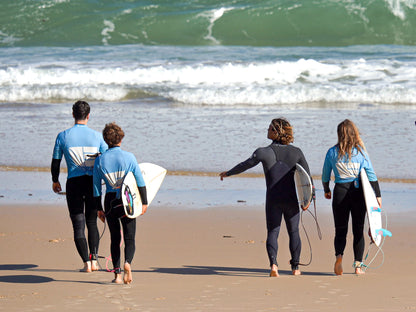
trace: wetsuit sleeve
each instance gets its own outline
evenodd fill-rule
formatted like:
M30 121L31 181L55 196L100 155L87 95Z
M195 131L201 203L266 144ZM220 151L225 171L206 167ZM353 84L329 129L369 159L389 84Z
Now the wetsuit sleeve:
M60 167L61 159L52 159L51 166L52 181L55 183L59 181L59 180Z
M370 183L375 193L376 197L381 197L381 193L378 181L370 181Z
M94 203L94 207L97 209L95 210L102 211L103 211L102 203L101 198L101 196L97 196L99 197L93 197Z
M329 182L322 182L323 188L325 193L326 193L330 192Z
M147 192L146 187L144 186L142 187L138 187L139 192L142 204L144 205L148 205Z
M326 155L323 167L322 174L322 183L324 190L325 194L326 193L330 192L330 186L329 188L331 172L332 170L330 157L329 152L330 154L329 150Z
M229 176L235 175L243 172L257 165L260 161L257 157L257 151L259 150L256 150L252 155L251 157L244 161L240 163L228 171L227 171L226 175Z
M93 196L95 197L99 197L101 204L101 196L102 192L101 183L101 177L99 167L99 157L96 158L93 170Z
M108 149L108 145L107 145L102 137L102 135L100 141L100 146L99 150L101 154L105 152Z
M135 167L133 173L135 177L137 184L141 200L143 205L147 205L148 203L147 196L147 192L145 183L140 167L137 162L135 158L134 159Z
M330 180L331 173L332 169L330 157L329 152L329 150L326 155L322 171L322 182L325 183L329 182Z
M381 197L381 193L378 181L370 159L368 155L369 154L364 153L365 160L364 161L364 165L363 165L366 172L371 185L376 195L376 197Z
M135 169L134 167L133 173L135 177L137 184L138 187L144 187L146 186L145 183L143 176L141 172L141 170L138 164L136 162Z

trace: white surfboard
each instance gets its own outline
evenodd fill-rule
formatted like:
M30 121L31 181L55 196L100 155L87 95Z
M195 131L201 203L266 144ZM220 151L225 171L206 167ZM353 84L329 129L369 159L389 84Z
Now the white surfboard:
M121 197L124 209L127 217L132 218L136 218L142 214L142 204L136 180L133 173L129 172L124 178L121 188ZM150 163L140 163L139 166L145 182L147 195L148 204L149 206L157 193L166 175L167 170L157 165Z
M302 210L306 210L310 203L312 199L312 183L309 175L306 171L301 165L297 164L296 163L296 168L294 176L295 183L297 196L299 204Z
M360 172L362 186L366 205L368 219L371 238L374 243L378 246L380 245L383 235L384 231L382 227L382 222L381 209L378 203L373 189L368 179L368 177L364 168L362 168ZM390 235L391 233L387 231Z

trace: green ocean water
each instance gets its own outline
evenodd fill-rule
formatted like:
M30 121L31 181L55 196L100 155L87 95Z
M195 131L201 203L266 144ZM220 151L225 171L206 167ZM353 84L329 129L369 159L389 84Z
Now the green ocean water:
M319 1L303 0L297 1L281 0L277 1L237 0L189 0L185 1L173 0L154 1L134 0L127 1L97 0L20 0L0 1L0 46L76 46L129 44L202 46L209 45L278 46L343 46L368 44L373 45L385 44L392 45L416 45L416 0L325 0Z

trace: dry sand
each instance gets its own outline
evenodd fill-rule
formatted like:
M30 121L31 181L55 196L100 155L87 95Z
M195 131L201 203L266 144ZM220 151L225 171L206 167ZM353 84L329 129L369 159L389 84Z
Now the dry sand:
M302 276L290 276L288 240L284 225L279 240L279 278L268 278L269 270L264 241L266 235L264 213L260 207L232 207L197 209L171 209L155 206L138 219L137 248L133 265L133 283L129 285L117 285L110 283L114 273L105 272L105 259L99 259L103 270L92 273L82 273L77 270L83 267L72 240L72 228L65 206L17 205L1 205L0 210L0 311L355 311L416 311L416 290L414 226L416 219L414 215L400 214L389 216L389 228L394 234L384 244L385 262L379 269L368 269L364 277L353 274L351 236L348 240L344 264L344 276L338 277L333 275L333 227L331 214L319 214L323 238L319 241L311 218L306 214L304 220L312 243L313 259L312 264L302 268ZM99 255L109 257L109 237L107 229L102 237ZM303 233L302 261L308 262L310 254L308 245ZM374 265L380 264L380 256ZM104 228L100 222L100 232Z

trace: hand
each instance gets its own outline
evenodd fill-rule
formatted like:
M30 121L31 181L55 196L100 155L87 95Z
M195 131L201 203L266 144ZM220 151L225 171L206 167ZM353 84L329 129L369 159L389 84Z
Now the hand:
M104 224L105 220L105 215L104 211L100 210L97 212L98 219L99 218Z
M219 174L221 182L222 180L223 182L223 178L227 177L226 173L228 172L225 171L223 172L222 172Z
M324 195L326 199L331 199L332 195L331 197L331 191L328 192L324 194Z
M380 208L382 207L382 198L380 197L378 197L376 198Z
M52 188L55 193L58 193L62 191L62 189L59 181L57 182L53 182Z
M145 214L147 210L148 205L142 205L142 211L141 215Z

